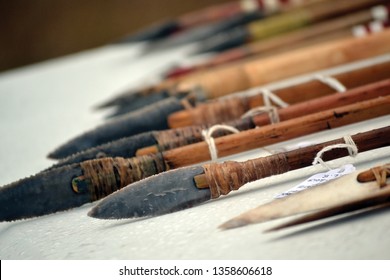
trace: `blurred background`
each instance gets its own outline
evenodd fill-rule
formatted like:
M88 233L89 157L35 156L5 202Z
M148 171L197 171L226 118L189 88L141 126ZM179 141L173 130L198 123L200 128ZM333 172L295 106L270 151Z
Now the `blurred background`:
M214 4L228 2L232 0L164 0L160 1L152 0L38 0L31 1L25 0L0 0L0 28L1 32L0 49L0 71L3 71L92 48L112 42L126 35L155 22L173 17Z

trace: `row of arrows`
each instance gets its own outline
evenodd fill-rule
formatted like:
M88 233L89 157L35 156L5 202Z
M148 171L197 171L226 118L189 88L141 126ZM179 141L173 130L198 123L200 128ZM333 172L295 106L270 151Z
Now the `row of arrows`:
M345 143L344 137L243 162L223 161L223 157L237 154L303 136L389 115L390 111L390 32L388 28L390 1L368 0L344 1L324 0L280 1L241 0L191 13L170 21L161 23L118 42L128 44L142 41L146 44L145 53L182 44L195 44L188 56L194 56L207 51L208 58L194 64L170 69L158 83L127 91L98 106L97 109L115 108L115 113L103 124L69 141L47 155L58 162L33 176L23 179L0 188L0 221L8 221L35 217L66 210L94 201L101 200L88 214L92 217L106 219L119 219L161 215L188 208L229 193L250 182L312 165L313 160L324 148ZM337 180L260 206L225 223L220 227L225 229L311 211L316 212L285 225L289 226L363 208L388 206L390 188L386 180L390 168L386 164L365 172L359 171L346 176L343 181L351 180L354 184ZM359 153L390 146L390 126L352 134L351 138ZM325 161L348 156L348 149L331 149L322 155Z

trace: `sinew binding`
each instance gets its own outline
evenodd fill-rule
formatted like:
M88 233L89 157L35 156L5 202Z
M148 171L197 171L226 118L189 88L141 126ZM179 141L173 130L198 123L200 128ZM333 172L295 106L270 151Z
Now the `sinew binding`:
M0 189L0 220L11 220L39 216L76 207L104 197L117 190L125 187L132 188L130 184L148 177L168 170L200 163L211 159L208 146L204 142L200 142L160 153L125 159L121 158L105 158L88 161L77 164L68 165L32 176L7 185ZM302 136L389 114L390 102L390 95L328 110L263 127L225 136L215 139L218 156L224 156L231 155Z

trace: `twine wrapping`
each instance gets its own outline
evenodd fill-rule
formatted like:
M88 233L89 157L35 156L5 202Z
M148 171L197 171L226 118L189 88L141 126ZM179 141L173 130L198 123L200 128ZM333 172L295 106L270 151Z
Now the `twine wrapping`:
M159 151L164 151L191 144L198 142L203 139L202 132L205 128L205 126L187 126L189 127L184 127L176 129L171 129L162 131L158 131L154 136L156 140L159 147Z
M238 118L250 109L247 98L225 98L227 99L222 99L217 102L213 102L207 103L203 106L201 105L193 109L188 111L191 115L191 119L193 124L216 124L236 119Z
M88 186L92 201L100 199L128 185L129 184L155 174L160 173L166 170L164 162L161 156L152 154L145 156L126 159L121 157L111 158L105 158L97 160L91 160L83 162L80 165L84 175L84 180L88 182Z
M212 199L217 198L222 195L227 195L230 191L237 190L245 184L256 180L274 175L281 174L290 170L288 160L284 153L277 154L258 159L250 160L244 162L228 161L221 163L211 163L203 166L208 184L210 189Z

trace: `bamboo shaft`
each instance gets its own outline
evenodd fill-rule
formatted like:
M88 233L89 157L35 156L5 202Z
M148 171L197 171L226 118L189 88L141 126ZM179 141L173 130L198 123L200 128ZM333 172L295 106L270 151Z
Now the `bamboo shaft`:
M215 113L215 107L222 106L223 100L217 100L206 103L200 104L194 108L180 111L173 113L168 117L168 123L169 127L174 128L194 125L211 124L215 124L232 120L232 118L227 118L225 114ZM389 78L390 68L390 61L380 63L369 67L365 67L332 76L347 88L349 89ZM334 89L316 80L313 80L308 82L273 91L274 94L289 104L293 104L328 95L335 92ZM248 105L248 109L264 105L263 97L260 93L249 98ZM236 105L224 109L233 112L230 114L236 118L241 117L243 111L238 111L238 107ZM248 98L243 97L232 97L241 100Z
M297 137L361 121L380 116L386 115L390 113L390 96L374 99L336 108L294 119L256 129L249 130L215 139L216 148L218 152L218 156L222 157L242 152L291 139ZM211 159L208 145L204 142L198 143L164 152L163 156L170 168L174 168L193 164L206 161Z
M264 84L309 72L327 68L366 58L385 53L390 51L390 31L387 30L376 34L372 34L363 38L355 38L335 41L301 49L263 59L257 59L220 69L216 69L210 72L206 72L184 79L177 84L177 90L185 92L200 87L210 99Z

